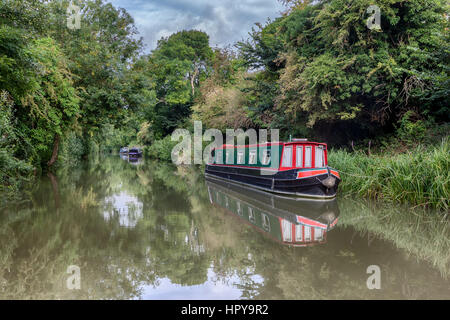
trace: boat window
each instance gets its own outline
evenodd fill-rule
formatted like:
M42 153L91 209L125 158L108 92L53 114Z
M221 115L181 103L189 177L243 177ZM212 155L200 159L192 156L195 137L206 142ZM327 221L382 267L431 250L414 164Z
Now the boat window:
M292 242L292 223L284 219L282 221L282 229L283 241L288 242Z
M244 162L244 153L243 151L239 151L237 157L237 164L243 164Z
M216 156L216 164L223 164L223 152L222 150L218 150Z
M310 146L306 147L305 148L305 167L311 167L312 163L312 147Z
M292 146L289 146L284 148L283 157L282 166L285 167L292 167Z
M239 216L242 216L243 214L241 206L241 202L239 201L237 201L237 212Z
M295 228L295 241L299 242L303 241L303 230L302 225L296 225Z
M263 155L262 164L264 165L268 165L270 163L271 155L271 151L269 150L265 150L263 151Z
M305 241L310 241L311 239L311 227L307 226L305 226L304 229L304 235Z
M303 146L297 146L296 149L296 167L302 167L303 165Z
M322 147L320 146L318 147L316 147L315 154L315 167L318 168L324 167L324 151Z
M324 230L320 228L315 228L314 233L314 239L317 240L323 240L323 236L324 232L323 232Z
M249 164L256 164L256 150L252 150L251 152L250 150L249 157Z
M229 164L233 164L233 152L234 154L233 150L227 150L226 153L226 163Z
M249 220L253 223L255 223L256 219L255 218L255 214L253 208L249 207L248 210L249 208L248 212L249 210Z

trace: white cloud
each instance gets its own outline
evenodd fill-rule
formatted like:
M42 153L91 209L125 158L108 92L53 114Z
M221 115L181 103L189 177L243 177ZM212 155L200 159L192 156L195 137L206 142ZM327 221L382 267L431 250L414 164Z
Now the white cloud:
M248 34L256 22L264 22L268 19L278 17L283 9L282 5L276 0L177 0L110 0L114 6L124 8L134 17L136 25L147 47L147 51L153 50L161 37L166 37L178 31L193 29L204 31L210 35L210 45L222 47L233 44L237 41L248 38Z

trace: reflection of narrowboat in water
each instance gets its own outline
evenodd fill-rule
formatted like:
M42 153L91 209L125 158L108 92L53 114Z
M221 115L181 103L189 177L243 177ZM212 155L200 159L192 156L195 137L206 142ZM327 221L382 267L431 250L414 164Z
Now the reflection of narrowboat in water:
M327 232L334 228L338 220L339 211L336 199L328 201L319 201L280 196L264 192L215 179L208 178L206 182L211 203L224 208L259 230L268 235L272 238L284 244L296 246L304 246L325 243L326 241Z
M120 156L122 160L126 161L131 164L134 165L139 165L143 163L143 158L141 157L135 157L124 154L121 154Z
M137 158L142 156L143 154L143 152L141 148L135 147L131 148L127 147L122 147L124 148L120 148L120 155L127 155L130 157Z
M128 160L129 163L133 165L139 165L143 164L143 160L142 157L129 157Z
M205 168L205 175L214 177L277 194L288 195L320 199L330 199L335 197L341 179L338 171L328 166L327 153L327 145L323 143L309 142L305 139L294 139L293 141L241 146L224 145L219 148L214 149L212 157Z

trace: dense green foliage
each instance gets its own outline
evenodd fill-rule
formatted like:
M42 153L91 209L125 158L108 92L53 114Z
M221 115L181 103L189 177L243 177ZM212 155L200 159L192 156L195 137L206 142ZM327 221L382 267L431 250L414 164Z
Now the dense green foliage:
M32 172L32 166L28 164L23 160L16 158L15 155L16 151L20 148L20 133L14 126L12 114L12 102L4 90L0 97L0 207L2 206L4 201L17 196L19 189L30 179Z
M150 156L169 161L171 147L170 134L177 128L193 129L192 120L202 120L204 129L217 128L223 131L227 128L279 128L283 140L290 135L326 141L332 147L345 147L371 144L372 151L396 149L401 151L448 136L449 94L449 23L445 15L449 7L444 0L383 0L376 2L381 11L381 28L370 30L367 26L369 0L282 1L288 8L281 16L264 24L257 23L248 40L235 44L235 49L211 48L206 32L194 30L184 30L161 39L151 54L144 54L144 47L130 14L103 0L80 0L75 2L81 9L81 28L73 29L67 27L67 7L71 1L5 0L0 3L0 76L2 133L0 149L3 159L0 163L2 188L17 190L33 171L48 170L54 166L76 164L80 159L106 152L116 152L122 146L143 146ZM441 131L435 139L430 139L430 132ZM415 199L414 203L424 203L427 197ZM443 195L441 191L435 190L438 197Z
M2 150L15 158L39 169L51 166L57 161L61 142L63 154L59 162L71 162L88 153L93 139L104 139L100 135L107 126L115 126L128 119L129 110L138 109L152 98L142 89L147 86L140 84L134 68L128 68L142 47L141 41L134 38L136 33L131 16L122 9L116 9L110 4L106 4L102 1L78 1L83 17L82 28L73 30L67 27L66 11L69 1L58 1L52 2L36 0L7 0L0 3L0 86L2 90L2 111L9 120L21 143L13 145L12 139L10 144L3 143ZM8 110L3 108L5 100L9 100Z
M151 114L147 114L148 121L151 125L151 130L155 138L159 139L171 133L176 128L182 126L191 113L190 109L194 101L196 93L196 89L199 85L201 80L206 77L213 54L212 50L209 45L209 38L205 33L198 31L182 31L167 38L163 38L158 42L158 46L148 58L148 69L151 75L155 90L157 102Z
M251 94L257 96L250 105L259 112L255 113L267 127L281 122L293 134L304 134L307 127L309 134L329 139L331 143L347 144L350 140L376 136L381 132L392 132L393 126L406 111L413 110L423 118L432 117L440 122L448 120L449 42L448 21L445 17L446 1L377 1L381 11L381 30L369 30L366 25L367 17L366 10L372 3L368 1L328 0L293 9L290 13L254 30L250 41L238 44L248 66L263 69L255 79ZM341 133L336 137L330 137L335 130Z

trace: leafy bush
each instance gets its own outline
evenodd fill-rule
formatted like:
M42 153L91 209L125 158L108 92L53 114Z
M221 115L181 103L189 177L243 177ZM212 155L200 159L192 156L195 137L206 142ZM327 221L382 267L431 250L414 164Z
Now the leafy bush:
M62 139L60 153L59 151L58 165L68 166L72 167L73 166L79 164L82 157L85 153L85 147L83 139L78 135L74 132L70 132Z
M165 139L160 140L156 140L151 146L147 147L146 152L149 157L157 159L168 162L171 162L171 153L173 148L177 143L178 142L171 141L171 137L170 135L163 138Z
M410 110L405 113L399 122L399 127L397 130L397 137L409 144L417 143L419 142L423 142L425 138L427 130L426 124L423 120L417 119L418 115L414 112Z
M16 158L12 155L11 155L7 149L0 149L0 204L4 201L13 198L19 198L20 196L19 192L21 187L26 183L29 182L33 172L33 167L25 162Z
M12 109L12 103L6 91L3 91L0 100L0 206L6 200L20 197L19 189L27 182L30 181L33 171L33 166L22 160L19 160L15 155L19 148L20 142L13 124Z

